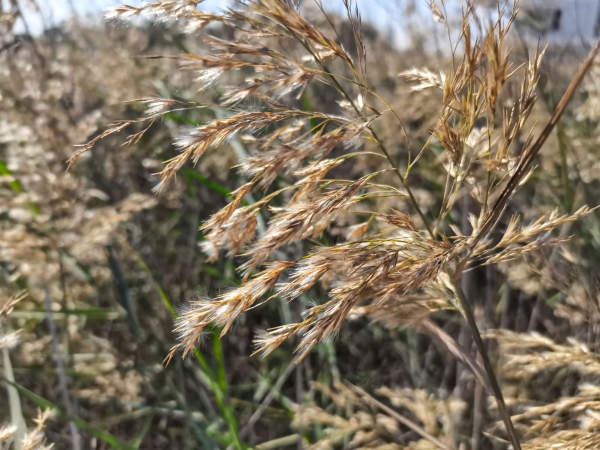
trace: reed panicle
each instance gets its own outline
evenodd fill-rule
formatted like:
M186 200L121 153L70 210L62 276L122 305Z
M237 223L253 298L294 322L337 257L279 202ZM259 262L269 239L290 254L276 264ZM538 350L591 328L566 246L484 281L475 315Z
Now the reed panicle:
M596 428L600 425L600 390L595 382L600 371L600 355L593 352L583 343L573 338L568 339L567 344L558 344L552 340L535 333L526 334L513 332L506 330L490 330L486 336L497 340L501 344L503 358L506 364L506 377L524 382L539 374L568 368L579 373L581 378L575 395L563 397L554 402L540 405L523 398L510 400L521 411L511 417L517 427L524 429L528 442L522 446L525 449L559 448L570 449L580 448L591 449L598 445Z
M211 55L182 54L181 69L195 72L198 90L204 90L220 79L238 81L222 90L218 106L229 114L188 130L173 141L178 154L165 162L155 189L160 192L188 162L195 164L206 154L238 137L254 151L236 167L248 181L232 194L231 202L202 225L206 240L201 246L211 261L218 259L222 248L241 260L242 285L213 299L204 299L191 303L180 316L175 329L181 340L166 357L168 362L180 348L186 356L210 324L221 327L223 336L242 313L277 296L291 302L319 283L329 293L326 302L308 308L301 321L273 328L256 338L257 351L267 355L288 339L298 335L299 361L322 340L337 334L347 316L367 315L391 324L418 326L436 311L454 309L464 315L472 332L513 448L520 448L518 432L513 428L501 391L478 330L470 302L461 290L461 276L476 266L510 260L566 240L554 230L591 213L587 205L570 214L549 213L525 227L519 215L515 215L499 240L492 235L510 200L535 170L536 158L599 50L595 46L539 136L529 120L536 102L545 49L538 48L524 67L513 67L506 39L518 11L518 0L501 4L497 21L484 28L473 5L466 8L460 27L461 55L449 71L437 73L427 68L414 68L399 74L410 83L414 96L431 89L442 103L426 144L414 155L408 130L393 106L369 86L367 52L359 13L350 0L344 1L356 48L346 50L329 30L322 30L306 19L290 0L249 0L216 15L200 11L200 1L156 1L138 8L123 6L108 11L107 18L125 20L142 13L161 21L179 20L187 30L196 30L214 22L231 29L231 40L206 36ZM146 117L115 123L87 144L69 160L70 164L102 138L140 124L146 128L127 137L125 144L134 144L163 115L177 108L212 108L216 106L160 98L139 99L147 106ZM443 151L436 163L444 169L446 181L437 211L423 209L413 188L423 160L435 141ZM318 239L340 217L356 222L344 242L314 246L297 260L282 257L291 244ZM337 98L339 106L321 111L300 108L299 102L313 85L325 85ZM394 157L377 133L378 123L389 116L395 121L398 141L406 151ZM357 177L339 168L346 162L375 154L380 155L383 166ZM473 199L476 207L470 218L471 232L467 232L450 214L464 195ZM311 418L339 428L355 427L355 423L310 410ZM518 92L511 104L501 101L506 84L520 78ZM554 354L570 355L573 364L584 363L584 350L553 348ZM444 11L433 1L426 2L435 20L449 27ZM261 191L265 194L251 205L241 204L248 194ZM381 197L396 203L393 210L376 210ZM257 217L269 216L267 229L258 234ZM407 405L415 398L385 391ZM435 415L422 420L432 429ZM389 173L396 175L400 183L390 183ZM511 336L497 334L508 343ZM545 344L533 337L533 345ZM544 368L554 363L545 359ZM526 448L543 448L534 443Z

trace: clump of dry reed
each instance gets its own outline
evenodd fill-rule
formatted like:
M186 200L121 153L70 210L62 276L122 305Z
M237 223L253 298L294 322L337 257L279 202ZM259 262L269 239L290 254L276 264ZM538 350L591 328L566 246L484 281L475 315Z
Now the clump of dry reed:
M349 383L336 383L331 387L315 382L312 386L314 390L324 395L336 409L337 414L312 404L295 407L295 414L292 426L299 431L307 431L316 425L324 428L325 437L318 439L305 448L316 450L334 449L341 442L347 442L351 448L388 449L449 449L453 447L454 425L465 406L463 402L453 398L442 400L423 390L379 388L377 394L389 399L394 406L404 408L423 425L420 425L376 400L361 389ZM418 438L414 441L413 436L397 439L401 427L408 427Z
M535 170L537 156L591 64L598 48L586 59L545 127L536 135L528 121L535 104L544 49L538 49L524 67L512 67L506 41L518 9L518 0L500 7L497 21L485 27L472 6L466 8L462 22L452 69L438 74L426 68L416 68L399 74L413 85L412 91L435 90L443 104L426 145L415 150L406 127L390 103L369 86L368 56L362 32L360 15L351 0L343 0L356 48L349 50L338 43L335 29L319 29L306 19L290 0L249 0L216 15L199 10L200 1L152 2L138 8L123 5L107 13L108 19L125 19L144 13L159 21L181 21L189 33L216 23L231 30L229 41L205 36L212 53L180 55L181 68L196 73L198 90L206 89L226 73L238 82L231 86L221 86L220 104L229 114L184 132L173 142L180 153L166 161L155 190L162 191L178 170L239 135L255 150L236 169L249 180L233 193L231 202L202 225L206 240L202 247L212 261L218 258L222 249L241 257L242 285L216 297L195 301L182 312L175 328L181 340L166 358L168 362L180 348L184 356L192 351L208 325L217 324L225 334L241 314L277 296L292 302L320 282L330 298L308 309L302 321L273 328L256 338L257 351L267 355L291 337L298 336L299 361L320 341L336 334L350 313L384 315L393 310L397 324L417 324L439 309L455 309L464 315L480 353L488 379L486 385L495 397L512 447L521 448L469 303L461 289L463 273L481 265L507 261L565 240L553 231L561 225L588 215L592 210L585 206L571 214L547 213L526 226L516 214L499 240L491 237L511 200ZM135 144L158 119L168 112L215 106L155 97L138 99L148 107L144 118L116 122L69 159L70 164L104 137L141 124L143 128L127 137L125 144ZM439 143L444 152L436 161L445 171L445 186L438 211L425 213L412 189L420 165L432 142ZM357 225L347 234L347 240L333 245L315 245L299 259L289 260L284 249L305 240L314 241L337 220L353 216ZM324 84L338 95L335 113L310 110L300 103L312 83ZM380 168L358 178L343 177L344 170L334 170L349 160L367 155L382 157ZM377 135L379 119L389 116L395 118L397 142L405 150L396 156ZM470 234L450 214L463 195L475 201L477 212L469 215ZM520 92L509 102L502 102L505 84L519 77ZM399 207L392 210L372 210L377 198L395 199ZM429 1L435 20L449 27L442 9ZM248 193L265 193L250 205L241 204ZM268 217L268 227L260 233L257 226L259 216ZM391 172L397 183L382 182Z
M487 336L498 340L501 346L505 377L522 383L541 373L569 369L578 373L580 378L575 395L563 397L554 402L540 405L535 399L517 398L509 400L521 411L511 417L518 428L522 429L527 441L523 448L530 449L555 448L568 449L595 449L599 443L597 436L600 429L600 390L597 384L597 379L600 374L600 356L589 349L587 345L570 337L567 344L558 344L552 340L535 333L526 334L513 332L506 330L490 330Z

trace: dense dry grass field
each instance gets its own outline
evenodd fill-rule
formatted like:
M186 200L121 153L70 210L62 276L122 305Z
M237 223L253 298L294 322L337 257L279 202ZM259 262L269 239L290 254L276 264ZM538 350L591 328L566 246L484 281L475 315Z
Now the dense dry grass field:
M443 1L399 2L405 45L397 45L381 24L367 22L350 0L340 0L337 9L321 1L247 0L219 13L205 12L199 0L164 0L106 10L105 20L74 17L57 28L31 35L26 20L36 13L35 2L0 2L0 448L31 449L285 449L600 449L600 230L597 207L600 197L600 71L593 42L538 44L519 16L518 2L486 2L491 9L464 4L461 17L450 14Z

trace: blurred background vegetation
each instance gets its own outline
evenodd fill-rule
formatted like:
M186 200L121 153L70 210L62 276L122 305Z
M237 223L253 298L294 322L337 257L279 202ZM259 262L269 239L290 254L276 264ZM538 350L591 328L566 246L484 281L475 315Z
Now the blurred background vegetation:
M325 294L316 286L304 300L271 302L240 318L234 331L221 339L213 329L194 356L163 366L163 360L174 343L173 317L187 302L205 293L215 295L239 283L236 259L224 256L210 264L198 245L204 240L199 228L210 215L228 203L229 193L244 183L230 168L248 153L243 141L235 139L218 151L207 153L197 166L186 165L166 190L153 194L161 164L176 153L172 139L182 127L199 125L225 113L218 108L167 113L160 126L151 127L135 145L122 146L123 134L104 139L67 171L65 163L78 145L96 137L115 119L136 119L144 107L127 100L151 96L214 103L220 88L198 93L192 73L179 71L175 60L150 58L154 56L204 52L202 34L188 35L179 25L136 21L125 26L102 22L101 15L70 18L51 27L27 27L45 7L34 1L3 0L0 17L0 295L4 301L19 298L3 323L0 422L17 424L20 438L40 407L56 409L44 434L59 449L145 448L149 449L238 448L441 448L397 418L398 413L450 448L507 448L504 439L493 437L498 417L471 373L429 333L357 316L345 324L336 340L320 343L301 364L292 364L294 343L286 343L266 358L250 357L257 331L298 320L308 303ZM600 235L597 211L580 222L565 224L560 236L575 236L560 248L535 252L509 264L479 268L469 274L466 288L476 300L476 313L483 329L498 328L535 337L537 332L566 347L553 350L547 342L535 341L531 348L564 354L581 350L585 367L599 365L600 309L598 266ZM444 71L452 63L444 28L415 0L380 1L390 18L378 24L379 12L363 23L369 54L370 84L399 110L416 149L426 143L441 100L428 91L412 94L398 74L415 66ZM533 182L523 189L510 207L530 220L552 210L570 214L583 205L596 206L600 197L600 68L595 66L548 143ZM587 413L600 414L600 369L586 371L565 359L539 368L532 362L522 363L506 351L508 361L496 359L508 402L525 409L583 395L581 385L596 387L578 413L559 411L556 419L564 429L576 428ZM547 120L592 43L589 38L555 35L555 9L526 11L511 40L515 68L528 57L540 35L551 43L542 69L540 97L533 116L541 123ZM445 174L433 165L421 172L414 190L422 206L439 209ZM433 319L470 354L475 355L468 331L458 317L440 312ZM327 111L334 100L330 90L312 85L303 96L304 108ZM380 136L398 156L406 152L396 126L383 120L377 125ZM347 49L353 47L348 20L333 6L331 16ZM360 176L377 168L378 160L361 158L338 169ZM339 221L326 232L322 242L335 242L354 224ZM468 228L469 203L466 199L451 213ZM314 24L325 20L308 0L301 6ZM232 30L214 25L204 31L221 38ZM442 147L434 142L429 157L434 162ZM507 87L506 102L518 88L518 81ZM448 2L455 15L464 4ZM524 433L537 433L528 421ZM395 24L402 25L402 33L389 30ZM385 198L379 208L392 206Z

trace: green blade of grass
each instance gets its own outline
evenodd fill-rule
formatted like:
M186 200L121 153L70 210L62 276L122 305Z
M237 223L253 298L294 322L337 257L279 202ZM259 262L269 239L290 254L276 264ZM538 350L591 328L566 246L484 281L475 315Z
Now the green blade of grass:
M217 380L222 390L226 392L228 388L226 377L226 373L224 363L224 359L222 345L220 338L219 330L214 330L211 334L213 350L214 355L217 362Z
M313 110L311 106L310 100L308 96L305 92L302 96L303 107L305 111L311 112ZM318 126L317 122L315 118L311 118L310 121L310 125L313 130Z
M80 263L78 259L63 249L61 249L60 256L62 261L68 270L74 275L80 279L87 282L94 287L97 287L97 283L96 281L90 272L84 265Z
M131 446L136 449L139 449L145 436L146 436L150 428L152 422L154 418L154 415L150 415L145 420L141 430L140 431L136 436L133 441L132 440Z
M12 176L12 172L7 166L6 162L0 160L0 175L8 176ZM22 186L20 182L15 179L7 184L16 192L23 192Z
M111 246L107 246L108 265L113 275L114 284L120 300L121 305L126 312L127 316L127 323L132 334L137 337L139 334L139 321L133 304L129 292L126 280L118 260L115 252Z
M30 201L26 203L26 208L33 214L37 216L41 214L41 207L36 203ZM24 192L22 186L19 180L15 179L11 180L8 184L14 192L20 193ZM3 175L9 177L13 175L12 172L4 161L0 160L0 175Z
M229 198L232 191L226 187L214 181L209 179L196 170L189 168L184 170L184 177L188 182L192 179L196 180L211 190L224 196ZM245 206L249 205L248 201L244 199L241 203Z
M202 124L190 118L184 116L180 114L173 112L168 112L162 115L164 120L172 121L181 124L191 125L197 127L201 126Z
M177 318L177 314L172 304L166 294L163 290L159 283L155 281L155 280L150 269L142 258L134 251L134 255L139 265L142 269L148 276L151 281L164 304L175 320Z
M232 285L240 285L240 281L226 276L221 272L214 267L208 264L203 264L201 267L202 271L215 278L228 283Z

